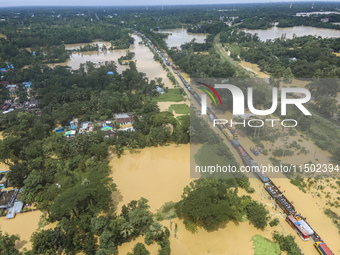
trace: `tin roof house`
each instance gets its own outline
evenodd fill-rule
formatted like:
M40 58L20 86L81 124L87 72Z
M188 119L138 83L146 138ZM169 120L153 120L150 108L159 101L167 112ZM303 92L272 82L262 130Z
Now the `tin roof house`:
M163 94L166 92L163 90L164 89L158 86L156 86L156 90L159 94Z
M122 113L118 114L115 114L115 118L114 120L115 124L126 125L131 125L134 121L132 114L126 113Z

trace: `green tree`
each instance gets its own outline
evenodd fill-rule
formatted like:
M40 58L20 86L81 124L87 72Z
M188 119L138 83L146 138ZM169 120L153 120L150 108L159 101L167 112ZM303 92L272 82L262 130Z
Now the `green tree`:
M32 247L32 252L35 254L56 254L60 248L61 249L62 249L65 236L60 227L57 227L59 228L44 230L39 231L41 232L34 232L31 237Z
M190 186L185 187L184 192L182 196L182 200L175 205L176 212L178 216L188 220L197 224L202 223L204 228L211 231L221 225L221 223L227 222L230 220L234 220L241 221L243 211L245 206L244 201L236 195L236 193L229 192L230 185L226 180L218 179L198 179L191 183Z
M273 220L269 222L269 224L271 227L275 226L279 224L279 220L280 219L277 218L273 219Z
M281 251L287 251L287 255L301 255L303 254L295 241L293 236L291 235L285 236L280 234L276 232L274 232L273 235L273 239L278 243L279 243Z
M269 216L268 215L269 213L265 208L263 204L259 204L258 202L254 201L252 201L252 202L248 204L246 208L247 212L247 216L249 220L255 227L263 230L267 225L267 221L269 220Z
M16 249L15 244L16 240L17 241L21 239L17 236L13 235L10 236L10 235L6 233L4 235L0 230L0 254L7 255L16 255L23 254L17 250L19 249Z
M136 205L133 209L128 212L128 217L129 221L132 225L135 230L135 234L138 235L141 233L145 233L153 221L151 212L149 210L149 205L147 204L148 200L144 198L140 198L142 199L138 200Z
M149 255L150 253L146 248L144 244L142 243L137 243L133 249L133 252L131 253L127 253L127 255Z

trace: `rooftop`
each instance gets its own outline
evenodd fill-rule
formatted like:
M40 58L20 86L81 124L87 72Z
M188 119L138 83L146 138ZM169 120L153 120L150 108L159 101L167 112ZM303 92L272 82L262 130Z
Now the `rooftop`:
M2 191L0 197L0 208L4 208L11 207L18 192L17 188L12 190L10 190Z
M299 216L295 216L295 218L293 215L289 215L288 217L291 221L302 234L306 236L309 236L314 234L314 230L310 227L304 219Z
M125 113L121 113L119 114L115 114L115 119L120 118L129 118L130 117L129 114Z

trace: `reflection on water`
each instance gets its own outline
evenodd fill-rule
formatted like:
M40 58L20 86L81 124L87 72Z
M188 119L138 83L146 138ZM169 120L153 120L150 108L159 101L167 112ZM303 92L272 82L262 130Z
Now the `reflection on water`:
M102 64L108 61L115 61L117 65L117 69L119 73L125 70L129 66L118 64L118 58L126 54L127 50L101 50L104 44L108 49L111 46L109 42L104 42L96 41L98 42L89 43L92 45L98 44L100 51L76 52L72 53L70 57L67 61L63 63L49 64L50 67L54 67L57 65L69 66L73 69L78 69L81 64L90 61L97 64ZM172 87L172 85L160 63L155 61L153 58L153 53L144 45L139 44L141 38L135 35L131 35L135 40L134 45L130 46L129 50L135 52L135 56L137 68L139 72L145 73L149 80L154 79L157 77L161 77L166 87ZM89 44L83 43L81 44L66 44L66 49L71 50L83 47Z
M335 38L340 37L340 30L328 29L311 27L299 26L295 26L297 27L284 28L274 27L264 30L258 29L254 30L244 29L242 31L253 34L257 33L260 39L263 41L270 39L280 38L283 34L286 34L286 38L290 38L289 39L293 38L293 34L296 34L296 36L304 36L311 35L320 36L324 38L328 37L331 38Z
M194 39L196 39L196 42L199 43L204 43L207 36L207 34L188 33L186 29L180 28L178 29L172 29L164 30L160 30L161 33L171 33L166 40L166 42L169 48L174 47L179 47L183 44L189 42Z

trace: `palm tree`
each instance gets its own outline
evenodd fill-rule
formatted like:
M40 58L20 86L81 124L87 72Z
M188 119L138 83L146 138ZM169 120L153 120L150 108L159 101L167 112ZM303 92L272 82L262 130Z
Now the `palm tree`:
M114 151L117 155L119 159L120 157L123 153L124 149L122 145L120 144L116 144L114 150L113 148L113 153Z
M122 230L120 232L121 235L126 239L131 236L134 232L134 229L131 223L127 222L125 222L122 226Z

